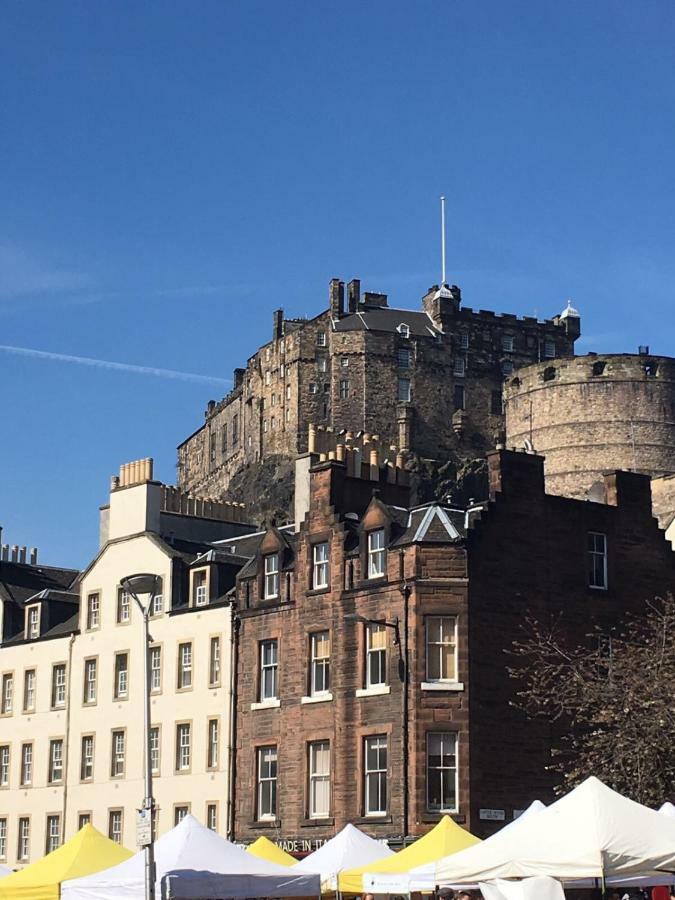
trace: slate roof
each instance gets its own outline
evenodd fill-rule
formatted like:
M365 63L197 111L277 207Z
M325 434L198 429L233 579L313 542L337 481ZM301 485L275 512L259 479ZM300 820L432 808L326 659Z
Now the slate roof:
M21 608L25 607L27 601L41 591L51 589L59 591L67 591L75 581L79 574L77 570L53 567L31 565L7 561L0 561L0 600L13 602Z
M262 531L213 542L209 545L217 551L219 551L227 558L229 554L247 559L253 558L256 554L260 544L267 530ZM285 538L289 542L294 544L296 540L294 525L283 525L277 529Z
M33 643L44 640L67 636L77 631L79 626L79 612L75 612L73 616L62 622L57 624L50 629L44 632L36 639L27 639L24 634L23 630L18 633L13 637L6 640L2 643L2 647L28 643Z
M438 337L442 334L433 324L432 320L425 312L391 308L387 307L380 307L363 310L346 316L334 322L334 330L339 332L358 331L375 331L393 333L397 331L399 325L403 323L408 325L411 335L423 337Z

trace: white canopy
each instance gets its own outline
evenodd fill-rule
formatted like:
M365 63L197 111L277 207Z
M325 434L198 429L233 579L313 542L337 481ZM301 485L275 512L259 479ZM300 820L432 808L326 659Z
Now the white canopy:
M670 802L666 802L659 808L659 813L666 816L671 818L675 818L675 805Z
M432 892L436 884L436 863L432 862L416 868L407 873L368 873L363 875L363 885L366 890L375 894L405 894L418 891L425 892ZM522 827L528 819L546 808L541 801L535 800L520 816L506 825L500 830L499 834Z
M562 886L558 880L544 876L538 876L514 882L498 879L492 882L479 884L480 890L485 900L565 900L565 895Z
M592 776L558 801L524 821L520 827L504 829L482 843L441 860L436 866L435 881L440 886L504 878L523 878L540 874L564 880L610 877L627 878L675 872L675 821L624 797L610 789Z
M291 869L273 864L253 856L199 823L194 816L188 815L178 825L155 842L155 857L157 877L156 896L161 897L161 881L166 875L170 896L200 898L230 897L234 898L253 897L317 896L319 892L319 875L293 873ZM63 882L61 886L61 900L141 900L144 896L144 853L140 852L121 864L86 877Z
M337 886L337 876L341 871L360 867L394 854L386 845L368 836L349 823L333 838L307 857L291 867L291 871L306 872L319 872L321 879L321 886L323 891L335 891Z
M13 873L13 870L3 865L0 865L0 878L7 876Z

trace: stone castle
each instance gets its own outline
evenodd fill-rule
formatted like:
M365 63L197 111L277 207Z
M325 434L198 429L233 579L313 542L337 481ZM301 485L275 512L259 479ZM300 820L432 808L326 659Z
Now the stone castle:
M234 369L234 389L220 401L209 401L203 424L178 447L178 486L195 495L219 498L231 496L260 508L263 516L290 517L293 459L308 450L309 425L336 431L376 433L380 441L402 447L414 467L430 460L442 467L447 481L455 482L463 464L483 458L485 453L504 440L503 384L515 371L537 362L571 357L580 331L580 315L569 306L560 315L544 320L463 307L457 286L433 286L422 299L420 310L390 308L386 294L361 291L359 280L352 280L345 289L342 280L330 281L328 307L312 319L285 318L282 310L274 311L272 337L249 358L246 367ZM439 478L432 465L430 492L439 490Z

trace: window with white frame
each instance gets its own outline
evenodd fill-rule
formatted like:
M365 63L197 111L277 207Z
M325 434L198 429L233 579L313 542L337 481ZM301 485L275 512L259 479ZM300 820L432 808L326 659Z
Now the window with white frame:
M364 812L366 816L382 815L387 813L387 781L388 777L387 764L387 735L377 735L365 738L364 743Z
M92 819L91 813L87 812L83 813L78 813L78 831L86 825L91 823L91 817Z
M262 641L260 645L260 702L277 699L278 685L278 643L276 639Z
M275 819L277 814L277 746L272 746L258 748L257 759L257 820L263 820Z
M0 786L5 787L9 785L10 757L10 745L0 745Z
M2 696L0 709L3 715L8 715L12 713L13 709L13 675L10 673L5 673L2 677Z
M66 664L58 664L53 666L52 671L52 681L51 704L52 709L64 707L66 702Z
M27 817L20 817L18 821L18 834L17 861L24 862L29 859L30 849L30 819Z
M377 529L368 533L367 540L368 572L368 578L382 577L385 573L385 533L384 529Z
M430 616L425 619L426 631L426 666L427 682L457 682L456 642L457 620L456 616Z
M385 625L371 623L366 625L366 680L365 678L366 688L372 688L384 686L387 682L387 630Z
M25 743L22 745L21 756L21 761L20 782L21 786L27 786L32 784L33 758L33 747L32 743Z
M271 406L274 407L276 406L276 393L272 393L271 398Z
M349 379L341 379L339 386L339 399L349 399Z
M290 384L289 383L286 387L286 398L287 400L291 400L292 393L292 389Z
M153 775L158 775L160 771L160 731L159 726L151 726L149 735L150 755L151 770Z
M131 611L131 598L129 592L122 588L118 588L116 615L116 620L117 624L125 624L130 621Z
M441 732L427 733L427 811L448 813L457 811L457 735L453 733Z
M112 841L118 844L122 843L123 810L110 810L109 813L108 836Z
M309 744L309 818L327 818L330 814L330 745L328 741L317 741Z
M409 378L398 378L398 402L411 402L411 383Z
M97 698L97 660L94 658L85 660L84 669L83 700L84 704L92 704L96 702Z
M411 352L409 348L401 347L397 349L397 362L398 368L409 369L411 364Z
M310 664L311 668L310 675L310 696L318 696L328 693L330 689L330 631L323 631L310 634L310 653L311 657Z
M279 597L279 587L280 583L279 574L279 553L273 553L264 556L264 599L275 599Z
M81 740L80 781L89 781L93 779L94 767L94 735L84 735Z
M207 747L207 769L216 769L218 765L219 733L219 722L217 718L213 718L208 720Z
M313 545L312 554L313 552L313 562L312 585L313 589L320 589L329 587L329 546L328 542L322 542Z
M23 712L27 712L34 711L35 707L36 674L35 669L27 669L24 674Z
M322 331L317 331L317 345L321 347L325 347L327 343L326 332Z
M152 646L150 649L150 690L154 693L161 691L162 681L162 654L160 646Z
M151 615L154 616L159 615L163 613L164 603L163 598L163 594L161 590L153 596L152 603Z
M128 695L128 654L125 652L115 654L114 681L114 700L126 699Z
M220 684L221 672L220 664L221 646L220 637L216 636L210 638L209 653L209 686L213 687Z
M193 571L193 606L204 606L208 604L207 585L207 571L203 568L202 570Z
M93 593L88 595L87 600L87 606L86 629L89 630L97 629L100 625L100 597L98 593Z
M402 338L407 339L410 337L410 329L408 325L404 323L400 323L397 327L398 332Z
M175 806L174 811L174 826L177 826L189 813L189 806L184 804Z
M27 617L27 639L33 639L39 637L40 613L40 607L36 605L28 608Z
M176 758L175 763L176 771L189 771L191 763L191 727L189 723L181 723L176 726Z
M269 420L265 419L263 421L263 432L266 433L267 433L268 429L268 421Z
M177 686L179 690L192 688L192 642L180 643L178 649L178 667Z
M125 732L122 730L116 730L112 732L111 757L111 777L116 778L124 776L125 767Z
M453 373L455 377L464 377L466 368L465 363L465 359L462 357L455 357L453 364Z
M502 351L505 352L513 352L514 348L514 339L513 335L503 335L501 339Z
M48 783L56 783L62 781L63 777L63 739L55 739L50 741L49 748L49 762Z
M0 817L0 860L4 862L7 858L7 818L3 816L4 817Z
M606 534L597 532L588 532L588 585L592 588L606 590L608 586L607 571L607 539Z
M213 831L217 831L217 803L208 803L206 809L206 823L208 828Z
M59 847L61 842L61 832L60 815L57 814L47 815L46 832L46 842L45 851L47 855Z

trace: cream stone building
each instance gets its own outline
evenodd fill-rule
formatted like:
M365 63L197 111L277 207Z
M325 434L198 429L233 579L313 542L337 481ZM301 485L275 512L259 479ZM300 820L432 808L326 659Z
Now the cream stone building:
M113 483L109 502L101 511L101 550L83 573L61 574L62 589L48 582L42 589L41 568L9 560L0 562L0 599L2 603L2 643L0 647L0 684L4 692L0 720L0 863L16 867L30 862L59 845L87 821L132 849L135 844L135 814L144 796L143 691L144 638L140 611L121 585L125 577L142 571L160 576L162 591L154 598L152 612L151 731L157 834L167 831L189 811L218 832L227 833L232 813L228 807L232 728L232 606L229 595L241 563L236 544L254 529L244 523L240 505L196 500L153 480L151 460L125 466ZM213 547L212 542L226 539L226 552Z

